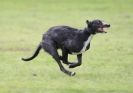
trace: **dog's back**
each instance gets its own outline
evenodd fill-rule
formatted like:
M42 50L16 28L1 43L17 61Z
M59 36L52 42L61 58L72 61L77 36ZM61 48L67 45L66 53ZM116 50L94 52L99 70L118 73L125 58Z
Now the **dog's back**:
M43 40L47 38L49 38L53 40L56 44L60 46L61 44L61 46L66 42L68 42L68 40L72 40L77 39L75 38L79 36L78 35L82 32L77 29L67 26L55 26L51 28L46 32L48 33L44 34L43 39Z
M51 37L51 38L55 40L56 39L58 38L61 39L61 40L70 38L70 39L74 38L74 36L78 35L76 34L81 32L77 29L67 26L53 26L55 27L51 27L46 34L47 35Z

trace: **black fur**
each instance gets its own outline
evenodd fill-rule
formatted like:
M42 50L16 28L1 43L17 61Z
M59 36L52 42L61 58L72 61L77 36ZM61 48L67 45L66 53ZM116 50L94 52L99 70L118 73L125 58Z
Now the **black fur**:
M49 29L47 33L43 35L42 41L41 42L33 55L34 56L32 56L28 58L23 58L21 59L25 61L29 61L31 60L37 56L41 48L42 48L48 53L55 59L59 66L61 71L68 75L72 76L75 75L75 72L71 72L65 69L62 64L61 61L65 64L69 65L69 68L73 68L81 65L82 61L82 53L77 54L77 56L78 62L76 63L68 62L68 54L77 53L81 51L85 43L90 36L91 35L95 35L97 33L103 33L106 32L102 29L106 27L110 27L110 25L108 24L102 24L104 23L100 20L94 20L91 22L90 23L87 19L86 24L87 22L87 27L83 30L81 30L67 26L55 26ZM62 56L59 55L57 50L60 49L62 50ZM89 49L90 45L90 43L89 42L85 50L85 51Z

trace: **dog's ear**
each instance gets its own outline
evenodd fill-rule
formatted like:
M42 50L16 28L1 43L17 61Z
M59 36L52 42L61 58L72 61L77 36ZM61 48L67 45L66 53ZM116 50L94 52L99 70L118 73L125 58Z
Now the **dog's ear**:
M86 20L86 24L89 24L89 22L90 21Z
M89 28L91 25L91 21L86 20L86 23Z

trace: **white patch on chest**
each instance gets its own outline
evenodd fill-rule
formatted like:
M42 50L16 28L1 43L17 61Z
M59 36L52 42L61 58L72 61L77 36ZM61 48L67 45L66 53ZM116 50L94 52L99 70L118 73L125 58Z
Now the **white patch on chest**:
M73 55L81 54L81 53L85 52L86 49L88 44L89 44L92 39L94 35L90 35L86 41L84 43L83 48L79 51L81 52L72 52Z

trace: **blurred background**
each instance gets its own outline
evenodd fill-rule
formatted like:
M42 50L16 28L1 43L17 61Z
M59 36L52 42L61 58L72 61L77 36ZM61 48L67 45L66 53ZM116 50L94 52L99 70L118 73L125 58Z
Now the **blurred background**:
M129 93L133 93L133 35L133 0L0 0L0 93L80 93ZM77 28L82 29L86 27L85 20L93 20L95 19L99 19L111 24L111 28L109 29L107 34L99 34L95 36L91 43L91 47L83 56L83 62L82 66L70 70L78 73L73 77L69 77L60 71L58 66L54 60L48 54L43 51L41 51L38 57L30 62L25 62L21 61L21 57L31 56L32 54L41 40L42 38L42 34L46 32L50 27L58 25L66 25ZM74 61L76 60L76 56L70 56L68 60Z

